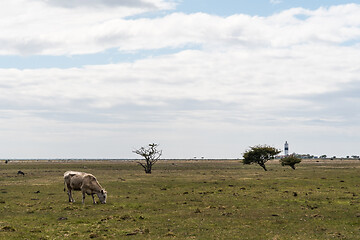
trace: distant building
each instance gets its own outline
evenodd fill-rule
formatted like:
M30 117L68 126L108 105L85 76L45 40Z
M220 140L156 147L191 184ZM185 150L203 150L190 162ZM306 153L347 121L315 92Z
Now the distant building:
M288 142L286 141L284 145L284 150L285 156L288 156L289 148Z
M303 159L313 159L316 157L314 155L308 154L295 154L295 156L300 158Z

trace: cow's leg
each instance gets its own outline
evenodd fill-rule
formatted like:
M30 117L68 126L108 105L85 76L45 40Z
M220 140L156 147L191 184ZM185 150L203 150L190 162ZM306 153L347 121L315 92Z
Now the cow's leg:
M91 194L93 200L93 204L96 204L95 197L94 199L94 194Z
M68 192L69 202L74 202L73 198L72 197L72 193L70 189L68 189Z
M85 196L85 192L82 192L82 202L84 205Z
M74 197L73 199L72 190L70 193L72 203L73 202L75 202Z

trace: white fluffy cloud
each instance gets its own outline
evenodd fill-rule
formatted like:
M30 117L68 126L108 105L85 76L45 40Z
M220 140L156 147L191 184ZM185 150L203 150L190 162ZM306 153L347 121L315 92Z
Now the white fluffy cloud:
M84 8L119 7L128 7L154 10L159 9L165 9L173 7L174 3L161 0L104 0L64 0L60 1L56 0L31 0L33 1L37 1L45 3L51 5L59 7L72 8Z
M176 108L187 111L192 110L192 104L199 103L209 103L209 108L217 110L233 110L248 114L255 114L260 111L263 116L259 116L259 120L263 117L279 119L284 116L273 116L274 112L283 113L287 109L306 108L308 112L316 112L322 106L314 105L314 97L337 93L345 90L347 85L349 89L359 86L360 60L360 53L349 47L321 46L314 46L300 46L289 49L241 49L218 52L205 52L198 50L189 50L172 55L162 56L137 61L133 63L122 63L109 65L89 66L83 68L61 69L41 69L27 70L5 69L0 70L2 78L1 83L3 91L0 97L7 105L15 108L41 110L58 108L58 110L75 109L91 112L102 111L126 106L139 107L149 106L167 109ZM327 118L331 119L331 114L327 113Z
M126 4L114 6L115 1L104 1L100 10L82 6L83 1L75 1L70 5L59 6L52 1L30 1L14 0L0 7L0 55L67 55L100 52L110 48L126 51L197 46L196 50L184 50L177 53L146 58L132 62L64 69L0 69L0 123L3 134L0 143L16 156L25 156L35 149L42 156L54 157L61 156L102 157L128 156L126 150L106 155L107 150L116 147L114 142L118 141L128 150L142 142L154 141L166 143L174 155L166 157L188 157L197 154L197 150L209 151L212 157L238 157L238 145L246 147L252 144L280 142L290 135L306 141L307 135L320 141L320 134L328 137L347 136L358 141L360 137L354 129L358 129L360 77L360 5L354 4L336 6L312 11L300 8L291 9L268 17L254 17L246 15L237 15L222 17L201 13L193 14L175 13L156 18L128 19L127 17L157 9L170 9L173 3L165 1L137 1L137 6ZM16 145L23 141L28 142L21 155L16 155ZM223 152L216 152L218 140L222 142ZM303 145L307 152L314 150L310 143ZM50 153L59 145L58 152ZM183 154L182 148L187 149L187 154Z
M84 1L56 1L34 0L16 0L0 5L0 42L2 46L0 50L0 55L31 55L35 54L46 55L68 55L100 52L104 50L109 46L106 41L102 42L97 39L106 38L98 29L103 28L107 29L115 21L128 17L152 11L168 10L174 7L174 3L161 0L116 1L99 1L93 0L94 4L84 4ZM130 30L127 26L121 26L112 30L118 32L124 31L124 37L132 32ZM60 2L64 4L54 4Z
M197 45L207 48L272 47L288 47L296 45L313 43L326 44L339 44L360 38L360 5L354 4L335 6L328 9L321 8L315 11L311 11L299 8L292 9L267 17L253 17L246 15L235 15L227 17L220 17L202 13L192 14L175 13L152 19L146 18L129 20L124 17L150 10L141 8L143 2L139 1L139 8L124 6L114 7L109 4L102 12L95 8L68 8L50 7L43 1L29 1L15 0L0 9L0 42L2 46L0 54L5 55L17 54L24 55L34 54L51 55L69 55L101 52L110 48L117 48L122 51L182 47L188 45ZM171 7L170 3L159 1L148 2L161 9L167 9Z

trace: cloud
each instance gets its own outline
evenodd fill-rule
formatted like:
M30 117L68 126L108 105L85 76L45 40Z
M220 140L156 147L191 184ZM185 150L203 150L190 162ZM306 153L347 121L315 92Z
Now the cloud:
M185 155L176 147L186 148L191 158L200 151L210 151L213 157L238 156L239 147L262 143L272 144L283 140L290 135L305 142L304 149L312 149L311 143L306 144L309 136L323 144L320 135L334 140L337 136L349 136L357 141L359 97L355 94L359 88L360 64L359 40L360 36L360 5L354 4L323 8L312 11L300 8L290 9L268 17L256 17L245 15L222 17L202 13L192 14L175 13L152 19L125 19L130 15L137 14L148 10L132 7L110 7L105 11L79 7L70 8L51 7L43 2L13 0L0 10L1 47L0 55L18 55L66 55L101 52L110 48L115 48L122 52L184 47L182 51L137 60L130 63L84 66L80 68L56 69L0 69L0 128L3 132L0 143L13 154L41 153L45 156L56 157L56 153L60 155L96 156L107 157L109 148L117 148L119 144L125 149L131 149L142 141L157 141L169 144L178 158ZM225 143L223 152L216 152L218 141ZM19 151L15 146L24 141L28 144ZM194 50L187 50L186 46L200 46ZM117 152L110 156L122 156L123 152ZM49 149L57 149L54 154Z
M191 45L197 45L207 49L222 49L250 47L255 48L268 47L282 48L305 44L341 44L360 40L360 35L360 5L355 4L341 5L312 11L300 8L293 8L268 17L254 17L246 15L234 15L227 17L221 17L202 13L190 14L176 13L152 19L146 18L129 20L124 17L147 11L140 8L107 8L105 12L97 9L81 9L51 8L39 2L17 0L0 11L2 17L0 27L2 34L1 41L4 45L0 51L1 55L28 54L57 55L67 55L97 53L112 48L116 48L120 51L137 51L147 49L176 48ZM20 4L24 4L24 8L19 8ZM32 14L25 10L32 9ZM13 15L20 16L14 19ZM163 3L159 1L152 4Z
M325 46L299 46L291 49L238 49L219 52L207 52L200 50L189 50L174 54L140 60L133 62L65 69L41 69L27 70L5 69L0 70L2 78L0 87L4 90L1 96L2 107L10 110L23 109L31 110L30 112L41 112L41 116L46 117L46 112L58 112L47 116L51 117L65 115L61 118L73 121L106 121L115 122L120 118L129 123L139 121L154 121L153 111L162 114L156 121L163 122L185 112L188 119L197 118L197 114L213 122L222 120L231 124L238 122L246 122L249 117L254 125L265 120L275 123L288 114L290 118L303 109L300 114L315 120L319 118L317 111L326 103L315 96L328 96L334 100L341 98L333 93L345 93L344 86L352 86L358 82L360 59L359 51L349 47ZM330 109L322 109L321 118L339 119ZM344 120L344 124L354 120L349 113L349 118ZM86 116L101 114L104 118ZM355 95L351 95L353 101L358 101ZM76 114L68 114L69 109ZM167 117L168 112L173 115Z
M47 49L52 49L55 47L60 47L58 46L62 44L60 42L37 38L24 38L20 40L11 41L8 39L3 39L5 40L0 39L0 44L4 46L7 46L7 49L0 50L0 55L2 51L6 56L9 52L10 53L17 55L22 55L26 56L33 55L40 55L46 53Z
M170 2L165 0L112 0L65 0L61 1L53 0L35 0L40 1L50 5L61 7L70 8L83 7L87 8L110 7L121 7L142 8L155 10L158 9L165 9L174 7L174 2Z

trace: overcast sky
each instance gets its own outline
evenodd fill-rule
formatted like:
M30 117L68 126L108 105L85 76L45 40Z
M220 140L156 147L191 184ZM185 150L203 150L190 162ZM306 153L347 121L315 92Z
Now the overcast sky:
M0 158L137 158L132 150L153 142L160 144L164 158L239 158L250 145L266 144L282 149L286 140L289 144L290 152L335 156L360 155L360 5L359 1L331 0L252 0L177 0L12 0L0 2Z

